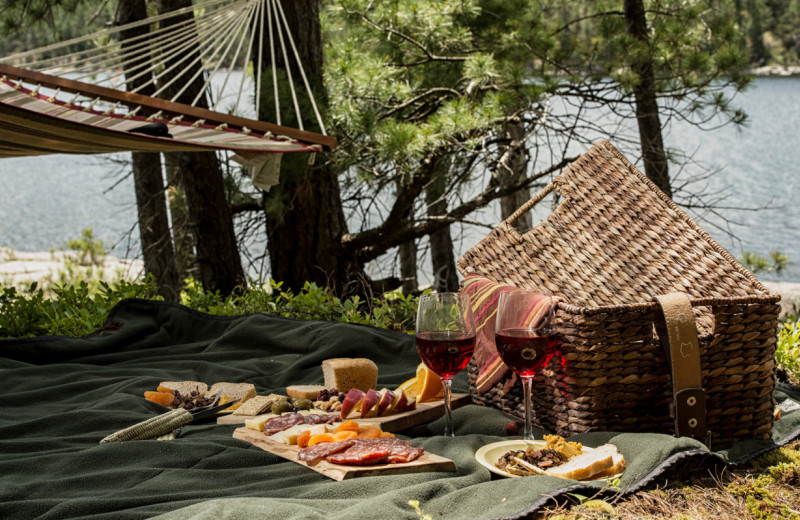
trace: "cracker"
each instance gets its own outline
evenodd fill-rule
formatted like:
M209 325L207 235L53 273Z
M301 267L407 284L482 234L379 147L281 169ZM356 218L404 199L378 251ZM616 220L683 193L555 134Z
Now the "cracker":
M238 408L231 413L234 415L255 416L265 412L271 407L274 402L284 397L277 394L273 394L266 396L256 396L249 399Z

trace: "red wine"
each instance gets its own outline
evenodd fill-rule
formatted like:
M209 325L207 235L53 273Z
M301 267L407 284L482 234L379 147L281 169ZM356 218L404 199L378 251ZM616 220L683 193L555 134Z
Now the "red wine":
M466 367L473 355L475 340L475 335L464 332L423 332L416 335L416 343L418 352L425 365L443 379L450 379Z
M522 377L533 376L550 361L555 353L557 340L555 335L542 335L541 331L530 329L504 329L496 333L495 337L497 349L502 361Z

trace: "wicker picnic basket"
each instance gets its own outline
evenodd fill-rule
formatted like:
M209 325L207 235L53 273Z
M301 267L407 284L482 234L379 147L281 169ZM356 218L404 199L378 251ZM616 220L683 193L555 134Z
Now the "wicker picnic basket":
M555 312L559 332L559 354L535 377L533 397L537 425L564 436L595 430L680 433L675 409L686 405L678 400L674 384L684 371L658 331L666 316L658 297L674 292L685 294L699 352L698 381L702 380L700 393L706 404L702 441L722 443L745 439L769 439L774 418L775 350L780 296L770 292L608 142L602 140L457 261L461 275L480 275L490 280L561 297ZM522 417L522 387L519 382L505 393L503 381L481 394L475 388L478 369L474 362L467 368L473 400ZM560 194L558 206L543 222L521 235L512 224L551 192ZM685 400L693 406L694 396Z

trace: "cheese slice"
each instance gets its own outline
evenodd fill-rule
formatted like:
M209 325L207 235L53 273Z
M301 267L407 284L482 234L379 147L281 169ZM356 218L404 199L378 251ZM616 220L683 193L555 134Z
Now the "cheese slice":
M302 424L298 424L280 432L275 433L267 438L275 442L291 445L296 445L298 436L303 432L307 430L311 430L311 435L314 435L327 432L327 428L325 424L314 425Z

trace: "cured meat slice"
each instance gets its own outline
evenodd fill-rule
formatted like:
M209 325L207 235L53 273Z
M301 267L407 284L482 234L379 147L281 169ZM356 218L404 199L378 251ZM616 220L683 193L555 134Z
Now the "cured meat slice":
M389 462L403 463L407 463L417 459L424 453L424 448L410 446L408 447L392 447L388 459Z
M309 424L313 425L318 424L331 424L339 418L339 414L310 414L304 416L304 420L305 424Z
M268 436L287 429L295 425L304 423L304 415L297 413L286 413L268 420L264 424L264 434Z
M298 459L312 464L335 453L346 450L355 444L355 440L345 440L347 441L331 442L321 442L305 448L302 448L298 453Z
M349 465L368 465L381 464L387 462L391 450L389 447L371 446L361 444L357 444L342 452L336 453L325 458L330 463Z

